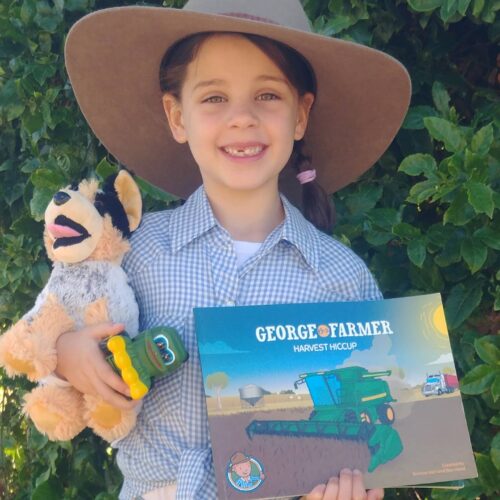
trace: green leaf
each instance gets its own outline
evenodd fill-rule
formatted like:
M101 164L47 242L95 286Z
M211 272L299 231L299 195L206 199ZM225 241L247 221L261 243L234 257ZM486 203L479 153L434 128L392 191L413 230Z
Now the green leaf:
M437 168L436 162L433 156L426 154L417 153L406 157L401 163L397 171L403 172L411 176L417 176L423 174L427 177L429 177L436 172Z
M367 217L372 223L380 228L384 229L391 234L392 228L395 224L399 223L401 219L401 215L396 209L388 208L374 208L367 213Z
M500 426L500 415L495 415L490 419L490 423L493 425Z
M486 260L487 256L487 249L485 245L479 241L471 238L463 240L461 247L461 254L470 269L472 274L476 272L481 269Z
M492 397L495 403L499 401L500 399L500 373L498 373L495 378L493 382L491 387L491 391Z
M432 96L434 104L437 109L443 116L447 117L449 113L449 105L450 97L446 89L442 83L438 81L435 81L432 87Z
M500 230L495 229L490 226L485 226L475 231L473 236L489 247L495 250L500 250Z
M478 17L479 17L484 7L485 3L486 0L474 0L473 10L472 12L473 16Z
M392 230L393 234L402 238L410 240L421 236L421 231L416 227L404 222L402 222L393 226Z
M374 208L376 204L381 198L383 190L382 186L368 183L359 184L358 189L346 199L346 205L350 212L355 215L358 214L363 214Z
M483 495L487 498L494 498L496 492L498 488L498 471L492 462L490 457L479 453L475 453L475 457L479 475L479 479L483 487Z
M142 178L136 175L135 180L141 191L144 195L148 195L153 199L168 204L179 199L179 198L154 185Z
M447 22L457 13L458 9L458 0L443 0L440 11L440 16L442 20L446 23Z
M119 170L118 166L114 164L109 162L106 158L103 158L98 164L95 169L96 174L103 180L112 175L117 173Z
M412 9L418 12L429 12L441 6L443 0L408 0L408 3Z
M474 181L467 182L467 189L468 201L477 213L486 213L491 219L493 216L494 207L493 196L493 192L490 186L480 182Z
M419 204L433 197L437 192L437 185L436 180L430 179L416 184L411 188L409 193L408 200L409 201L416 204Z
M485 363L493 365L500 365L500 337L496 336L485 336L475 340L474 345L477 352L479 356Z
M424 262L426 257L426 243L424 238L417 238L419 239L414 239L410 241L407 247L407 254L410 259L417 267L422 268Z
M490 123L479 130L473 137L471 143L471 147L472 151L481 155L486 155L489 151L494 139L493 128L492 124Z
M466 143L464 135L458 126L444 119L436 117L428 117L424 119L424 125L433 138L444 143L446 150L450 152L458 152L465 148Z
M443 217L443 222L452 224L456 226L463 226L469 222L475 216L475 212L467 200L467 193L461 191L454 199L445 213Z
M458 10L461 15L464 16L471 2L471 0L459 0L458 5Z
M490 453L491 459L493 463L498 470L500 470L500 433L498 433L493 439L491 445L491 449Z
M47 264L43 262L36 262L32 268L32 278L35 284L41 289L47 282L50 274L50 270Z
M42 221L44 218L44 214L47 207L54 194L54 190L43 188L34 188L33 196L30 202L30 208L32 216L36 221Z
M484 364L476 366L463 377L460 383L460 389L464 394L473 395L481 394L490 387L497 373L495 369L489 365Z
M36 487L31 496L31 500L60 500L63 496L63 490L61 485L55 478L51 478L47 481L43 482Z
M480 303L483 296L483 292L481 286L477 284L471 286L467 286L463 283L460 283L452 288L451 292L446 302L446 307L445 307L447 322L450 330L458 327L467 319Z
M68 183L64 176L58 171L46 168L40 168L35 171L31 175L30 179L32 183L35 187L43 189L50 190L54 193L60 189L66 186Z
M402 125L402 129L415 130L420 130L425 128L423 120L426 117L433 116L437 116L436 110L432 106L426 105L419 105L409 108L409 109Z

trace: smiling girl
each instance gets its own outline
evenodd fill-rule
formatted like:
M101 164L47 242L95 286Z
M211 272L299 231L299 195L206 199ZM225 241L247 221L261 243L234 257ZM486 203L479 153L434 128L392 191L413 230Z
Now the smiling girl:
M69 34L66 49L67 69L80 106L95 134L121 162L168 191L188 199L180 208L146 215L132 240L132 249L124 264L141 310L141 329L163 324L177 328L191 356L174 375L159 380L145 399L135 430L118 444L118 463L125 478L120 498L215 500L216 493L203 388L194 330L193 307L305 302L369 300L381 299L376 283L364 264L353 252L326 234L333 224L328 195L358 177L378 159L397 132L407 108L410 90L407 72L396 60L369 48L313 34L298 0L190 0L183 10L140 7L107 9L81 19ZM58 344L58 372L81 391L98 394L120 407L130 407L125 386L103 360L98 347L99 339L120 331L121 325L104 324L60 336ZM312 490L307 499L383 498L383 490L365 491L361 472L346 469Z

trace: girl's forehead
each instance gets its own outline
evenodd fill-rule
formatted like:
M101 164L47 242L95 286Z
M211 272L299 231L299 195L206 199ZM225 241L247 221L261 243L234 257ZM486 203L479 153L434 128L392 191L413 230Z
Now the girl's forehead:
M238 76L242 78L255 76L266 75L286 79L278 66L258 47L244 36L236 34L215 34L204 41L198 49L196 56L188 66L187 79L221 78L234 76Z

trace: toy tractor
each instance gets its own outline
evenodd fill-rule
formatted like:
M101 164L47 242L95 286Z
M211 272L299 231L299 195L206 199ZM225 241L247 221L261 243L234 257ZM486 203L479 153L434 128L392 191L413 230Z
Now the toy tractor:
M295 384L296 390L301 384L306 383L314 405L308 420L254 420L248 425L246 432L250 438L257 434L310 437L317 437L363 441L367 442L371 455L368 471L371 472L379 465L393 459L400 454L403 448L399 434L391 427L396 417L390 402L396 401L392 398L387 382L379 377L389 376L392 371L369 372L365 368L355 366L339 369L301 374Z
M177 369L182 363L188 359L188 355L176 330L172 328L162 327L158 327L142 332L132 339L125 333L119 334L104 340L101 344L101 348L105 354L107 361L122 378L129 387L132 400L139 399L146 395L150 388L154 377L165 375Z

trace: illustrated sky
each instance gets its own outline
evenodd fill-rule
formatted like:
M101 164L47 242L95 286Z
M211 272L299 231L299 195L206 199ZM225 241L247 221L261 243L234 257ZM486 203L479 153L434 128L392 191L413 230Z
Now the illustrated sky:
M361 366L371 371L392 370L394 376L402 376L405 383L415 385L423 383L427 374L454 369L442 306L439 294L369 302L357 302L213 308L195 309L196 329L204 379L215 372L224 372L230 381L222 394L226 396L239 396L238 389L248 384L253 384L273 393L289 389L297 392L306 392L305 384L296 391L294 383L302 373L329 370L346 366ZM257 327L284 325L344 323L383 321L389 321L393 334L372 336L329 337L303 340L279 340L259 342L255 333ZM315 351L307 351L316 345Z

